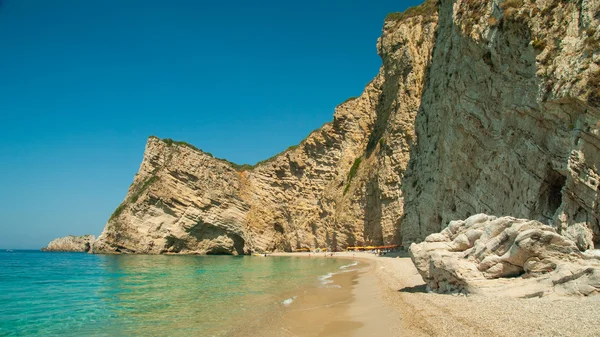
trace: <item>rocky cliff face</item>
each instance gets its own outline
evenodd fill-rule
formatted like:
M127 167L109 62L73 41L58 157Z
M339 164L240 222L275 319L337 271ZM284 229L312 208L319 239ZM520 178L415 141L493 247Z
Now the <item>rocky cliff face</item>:
M58 238L50 242L47 247L42 248L41 251L52 252L89 252L95 240L95 236L93 235L73 236L69 235L69 236Z
M408 242L422 239L426 234L439 231L442 224L480 212L534 219L556 226L562 233L570 225L582 223L594 233L594 242L600 240L598 222L598 104L597 100L600 53L598 48L599 2L527 1L482 2L474 1L442 2L439 11L440 17L435 49L415 126L418 140L411 152L411 160L402 188L407 197L402 228L403 240Z
M241 176L229 163L214 158L186 144L150 137L146 146L143 162L123 202L111 216L105 229L93 248L93 252L152 253L228 253L243 254L245 245L244 226L249 205L240 198Z
M302 247L343 248L348 245L406 243L423 240L428 234L439 231L443 223L481 212L540 220L572 236L582 250L600 241L598 218L598 164L600 100L599 0L572 2L557 1L447 1L425 3L404 13L389 14L376 47L383 61L379 72L360 97L351 99L336 108L333 120L311 134L300 144L252 168L237 167L183 143L149 138L142 165L122 205L114 212L94 247L95 252L172 253L242 253L267 250L291 250Z

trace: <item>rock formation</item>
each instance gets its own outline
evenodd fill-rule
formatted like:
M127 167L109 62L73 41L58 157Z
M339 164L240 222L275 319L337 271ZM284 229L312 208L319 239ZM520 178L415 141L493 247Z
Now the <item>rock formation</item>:
M539 297L553 294L558 295L591 295L600 293L600 256L582 253L574 242L559 234L551 227L534 220L518 219L510 217L497 218L483 214L476 214L463 221L451 221L443 231L428 236L423 243L410 245L411 258L430 289L439 292L457 292L520 297Z
M599 105L596 98L600 88L599 16L599 1L505 1L442 1L439 11L438 33L434 53L415 126L418 137L402 187L405 196L405 217L402 221L402 239L406 242L421 241L427 234L440 231L442 224L478 213L505 215L538 220L557 228L563 234L570 225L582 224L594 233L592 241L600 242L598 203ZM594 244L588 240L583 246L590 247Z
M78 236L74 236L70 235L65 237L55 239L50 242L47 247L42 248L41 251L52 252L89 252L95 240L95 235L89 235Z
M293 250L302 247L344 248L348 245L379 244L410 244L442 229L442 224L483 212L538 220L573 238L581 250L600 243L598 158L600 145L600 97L599 0L565 2L557 0L519 1L444 0L430 1L401 13L389 14L376 47L383 62L378 74L359 97L350 99L336 107L332 122L313 132L297 146L252 167L234 165L181 142L149 138L141 167L122 204L115 211L92 250L99 253L246 253L250 251Z

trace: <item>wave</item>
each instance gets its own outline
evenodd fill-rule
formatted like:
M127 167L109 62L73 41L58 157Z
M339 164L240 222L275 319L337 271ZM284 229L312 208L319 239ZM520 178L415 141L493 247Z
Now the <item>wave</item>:
M284 304L283 305L287 306L294 302L294 301L296 298L296 296L293 296L293 297L286 299L280 303Z
M318 277L318 278L321 282L324 285L328 284L333 283L333 280L331 280L332 276L336 274L331 272L329 273Z
M347 269L358 265L358 261L353 261L353 262L347 265L343 265L339 267L340 271L327 273L327 274L319 276L318 278L323 286L331 287L333 286L327 286L332 283L333 283L332 277L337 274L348 272L355 270L356 269ZM337 286L335 287L339 287L341 286Z
M340 266L339 269L344 269L358 265L358 261L353 261L351 264Z

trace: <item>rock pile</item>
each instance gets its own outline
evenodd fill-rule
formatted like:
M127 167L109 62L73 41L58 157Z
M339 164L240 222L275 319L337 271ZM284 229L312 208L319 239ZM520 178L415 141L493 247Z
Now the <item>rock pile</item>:
M577 244L566 237L559 234L551 227L534 220L518 219L511 217L496 217L478 213L464 220L451 221L446 228L439 233L428 235L424 242L410 245L410 255L419 272L431 290L443 293L451 293L455 292L518 297L538 297L550 295L591 295L600 293L600 257L596 251L583 252L578 249Z

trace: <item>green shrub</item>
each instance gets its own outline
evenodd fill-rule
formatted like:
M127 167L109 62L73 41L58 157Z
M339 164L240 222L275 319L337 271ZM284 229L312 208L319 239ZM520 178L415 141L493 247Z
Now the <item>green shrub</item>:
M168 147L175 145L187 147L196 151L202 152L212 157L212 154L205 152L186 142L182 141L176 141L169 138L162 139L162 141L167 144Z
M348 190L349 190L350 186L350 184L352 180L356 174L362 160L362 156L355 159L355 160L349 171L347 178L347 183L343 193L345 195Z
M120 204L111 215L109 219L109 221L116 217L120 215L125 208L126 204L126 202L124 202Z
M417 16L422 16L426 18L437 14L437 0L426 0L423 4L413 7L409 7L403 12L398 12L390 13L386 16L385 21L402 21L409 18Z
M147 189L150 185L159 180L158 176L154 175L143 182L140 188L139 188L134 192L130 198L131 202L136 202L141 194Z
M289 151L291 151L299 147L299 145L292 145L283 151L272 156L264 160L258 162L254 165L251 167L254 168L260 165L265 164L271 161L272 161L279 156Z
M343 195L345 195L348 191L350 187L350 183L347 183L343 192Z
M356 158L348 174L347 181L349 182L352 180L356 173L359 167L362 160L362 157L357 157L359 158Z
M119 205L111 215L109 221L119 216L125 209L128 204L137 202L140 196L150 185L159 180L158 176L154 175L143 182L139 188L135 189L131 195Z
M243 171L250 170L254 168L254 166L249 164L237 164L233 162L232 162L222 159L226 162L231 166L237 171Z
M230 166L237 171L241 171L250 170L255 168L259 165L267 163L273 160L280 155L284 153L295 149L299 147L299 145L294 145L289 147L285 150L267 159L258 162L254 165L246 164L239 164L220 158L216 157L210 153L197 148L189 143L182 141L176 141L169 138L161 139L153 135L148 138L161 140L163 142L169 147L174 146L183 146L194 150L226 163ZM320 130L322 127L312 131L311 134L316 131Z

